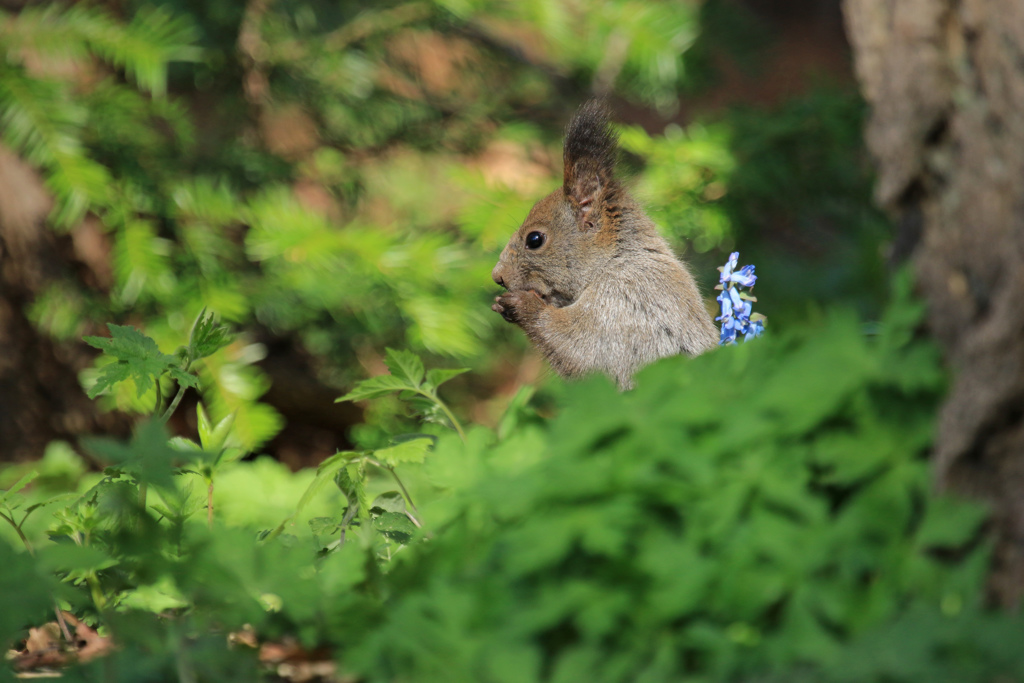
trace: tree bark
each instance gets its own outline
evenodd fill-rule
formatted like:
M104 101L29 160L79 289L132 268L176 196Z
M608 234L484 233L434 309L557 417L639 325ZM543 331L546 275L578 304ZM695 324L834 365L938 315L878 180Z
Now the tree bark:
M856 74L872 111L866 131L866 141L877 162L876 201L896 216L900 233L894 245L894 258L910 257L929 310L928 323L954 371L953 385L941 411L933 460L937 486L986 500L993 506L997 544L990 584L994 599L1006 606L1017 606L1024 592L1024 3L1019 0L843 0L848 34L854 51Z

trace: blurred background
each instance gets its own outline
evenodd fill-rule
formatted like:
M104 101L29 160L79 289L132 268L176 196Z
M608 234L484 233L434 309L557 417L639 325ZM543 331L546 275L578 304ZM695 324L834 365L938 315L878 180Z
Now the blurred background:
M395 430L416 431L398 399L361 406L333 401L361 378L383 373L386 346L423 354L429 366L472 368L445 389L457 415L493 426L523 383L540 384L539 406L558 385L520 332L488 309L496 288L488 276L500 250L535 201L561 183L561 131L576 107L591 95L609 96L623 138L620 171L695 274L712 308L716 269L734 249L758 268L760 308L776 329L819 313L826 303L844 303L869 320L879 315L886 289L891 227L871 203L872 170L861 140L865 108L856 88L838 0L581 1L563 0L388 2L288 0L55 3L4 0L0 18L0 350L0 462L40 458L52 443L94 433L127 435L135 415L152 411L153 392L138 398L130 382L99 402L86 399L96 354L80 337L105 334L106 322L139 326L168 353L184 342L204 306L239 330L238 340L207 361L203 371L214 420L233 412L245 449L270 454L294 468L315 464L341 447L380 447ZM179 410L172 429L194 434L193 410Z

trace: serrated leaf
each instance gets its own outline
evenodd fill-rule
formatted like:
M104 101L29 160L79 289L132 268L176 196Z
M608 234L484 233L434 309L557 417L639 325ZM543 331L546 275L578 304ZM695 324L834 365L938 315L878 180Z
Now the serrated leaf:
M382 512L393 512L405 514L407 508L405 500L401 493L397 491L390 491L381 494L374 499L370 506L371 511L378 508Z
M442 384L456 377L469 371L468 367L459 369L433 369L426 372L426 383L436 389Z
M78 497L79 494L72 492L67 492L52 497L40 502L35 503L27 508L23 511L27 514L43 507L63 501Z
M365 477L360 462L350 462L334 474L334 482L345 496L350 505L356 505L359 513L365 517L369 509L367 503L364 483Z
M131 379L135 381L138 397L142 396L154 385L154 381L171 368L176 369L177 361L176 357L161 353L154 340L133 327L107 324L111 334L110 338L88 336L83 338L86 343L101 350L107 355L115 358L117 362L105 365L100 368L96 383L88 392L89 398L94 398L105 390L111 388L119 382Z
M390 375L381 375L360 382L352 391L336 400L336 402L349 401L359 401L382 397L397 391L410 390L416 388L409 385L407 380Z
M189 373L183 371L177 367L170 367L169 372L170 376L180 384L193 388L198 389L200 385L198 377Z
M233 336L228 328L217 323L216 315L211 313L207 316L205 307L200 313L193 327L190 337L189 346L191 358L195 360L207 357L231 343Z
M118 383L133 378L132 370L126 362L116 362L101 367L95 383L87 392L87 396L92 400ZM153 382L152 377L145 377L135 380L140 398Z
M422 383L424 376L424 366L422 360L414 353L404 350L398 350L386 348L385 363L393 376L406 380L412 388L418 388Z
M393 467L404 462L422 463L434 441L428 438L418 438L397 444L388 448L378 450L374 452L374 457L386 464Z

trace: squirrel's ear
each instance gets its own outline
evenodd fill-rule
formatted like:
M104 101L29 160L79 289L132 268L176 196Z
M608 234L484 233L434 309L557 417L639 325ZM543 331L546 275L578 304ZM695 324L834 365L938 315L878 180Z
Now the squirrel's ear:
M596 223L594 208L599 206L606 191L614 182L614 168L617 150L617 138L608 125L608 110L606 104L599 100L590 100L581 106L567 127L564 148L564 191L576 208L580 224L584 229L592 229Z

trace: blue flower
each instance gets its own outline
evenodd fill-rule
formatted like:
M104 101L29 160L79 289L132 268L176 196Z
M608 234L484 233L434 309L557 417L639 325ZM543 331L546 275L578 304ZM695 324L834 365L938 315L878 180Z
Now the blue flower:
M742 299L738 290L734 287L729 287L728 291L733 311L733 315L742 320L748 319L751 313L752 306L750 302Z
M763 334L764 328L764 324L763 320L757 320L749 323L744 334L744 340L745 342L762 335Z
M737 270L739 253L732 251L726 264L720 268L720 284L715 288L721 290L717 300L720 305L721 313L715 320L721 322L720 345L736 344L737 335L742 334L745 341L761 335L764 330L764 316L752 313L752 303L757 299L740 291L740 289L753 287L757 279L754 265L748 265Z
M755 267L754 265L746 265L738 272L731 273L730 281L745 287L751 287L755 284L757 277L754 273Z
M727 290L723 290L717 298L721 308L721 315L714 320L719 321L724 321L731 320L733 315L733 307L731 298Z
M739 252L732 252L725 266L718 269L721 271L720 282L723 285L731 281L732 274L738 263Z
M727 345L736 343L736 333L735 329L731 328L723 327L721 331L720 341L720 345Z

